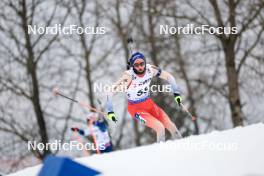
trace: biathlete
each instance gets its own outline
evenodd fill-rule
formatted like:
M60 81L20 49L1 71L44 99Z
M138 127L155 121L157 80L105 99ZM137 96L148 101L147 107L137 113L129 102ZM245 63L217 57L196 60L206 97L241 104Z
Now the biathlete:
M71 130L77 132L81 135L87 137L93 137L95 141L94 142L98 148L100 152L101 153L105 153L113 151L113 148L107 125L105 120L103 119L105 118L100 116L100 114L97 118L96 114L93 113L87 120L88 128L84 129L80 129L76 127L71 128Z
M176 126L170 119L166 113L157 105L150 98L150 84L153 77L161 78L167 80L171 86L175 99L176 103L180 104L182 101L181 93L179 89L173 76L169 73L155 66L146 63L145 56L139 52L135 52L129 59L130 69L124 72L120 79L112 85L113 90L107 94L107 110L108 118L115 122L117 121L113 108L112 99L113 94L120 91L125 90L127 95L128 103L128 110L131 116L141 123L152 129L156 131L157 137L157 142L161 142L165 141L165 128L169 131L173 139L181 138L181 135Z

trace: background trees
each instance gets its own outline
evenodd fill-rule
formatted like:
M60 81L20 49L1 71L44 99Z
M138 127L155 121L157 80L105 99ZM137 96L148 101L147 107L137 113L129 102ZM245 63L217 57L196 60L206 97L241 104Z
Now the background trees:
M104 94L93 91L93 85L98 83L109 84L116 80L126 68L129 51L126 41L128 36L132 36L135 41L136 48L147 56L147 61L169 71L175 76L178 83L182 88L185 102L192 113L200 118L194 123L183 113L178 110L170 94L160 93L153 93L154 99L170 116L185 136L209 132L214 129L221 130L263 121L263 115L264 63L264 41L263 32L264 26L263 1L259 0L248 1L232 0L221 1L209 0L202 3L192 0L169 0L165 1L151 0L125 0L103 1L99 0L91 1L76 0L72 1L62 0L51 1L29 0L23 0L11 1L5 0L0 2L0 121L1 155L0 160L7 164L0 166L0 170L7 172L37 163L51 152L56 153L60 151L27 151L27 141L36 141L45 143L56 139L66 141L71 139L69 128L73 125L79 125L85 127L85 119L87 112L69 102L54 98L51 93L53 86L59 86L66 93L87 102L96 107L102 106L97 100L104 104L105 98ZM123 149L135 146L148 144L154 141L152 132L132 120L126 111L125 96L121 94L114 97L114 103L117 114L120 120L117 125L109 123L114 144L117 149ZM56 23L65 26L72 24L83 27L88 26L106 26L106 34L100 35L62 35L29 34L27 25L54 26ZM201 25L229 27L237 27L239 33L216 35L209 34L199 35L161 35L158 30L162 24L172 26ZM165 84L161 81L153 80L158 84ZM72 156L76 153L66 153Z

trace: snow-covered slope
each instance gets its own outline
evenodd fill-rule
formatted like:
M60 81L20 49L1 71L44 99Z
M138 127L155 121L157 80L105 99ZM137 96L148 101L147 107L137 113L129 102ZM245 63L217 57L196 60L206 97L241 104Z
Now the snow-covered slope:
M95 156L76 159L80 163L87 165L100 171L105 175L109 176L126 175L145 175L184 176L264 176L264 124L256 124L250 126L237 128L220 132L213 132L209 134L190 137L175 141L169 141L164 144L155 144L147 146L105 154ZM41 166L41 165L22 170L16 173L9 175L12 176L36 176Z

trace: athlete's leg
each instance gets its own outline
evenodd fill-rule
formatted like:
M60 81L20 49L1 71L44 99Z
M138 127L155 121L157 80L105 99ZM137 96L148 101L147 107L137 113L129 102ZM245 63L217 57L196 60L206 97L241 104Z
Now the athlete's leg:
M161 114L161 119L160 119L165 127L167 128L165 129L168 129L171 134L172 138L173 139L177 139L182 138L182 135L181 134L174 123L170 120L169 116L160 108L161 113L162 115Z
M157 142L165 142L165 128L161 122L150 114L151 113L144 112L140 112L135 115L139 114L139 118L141 118L145 120L145 125L149 127L150 128L154 129L157 135Z
M172 137L172 139L175 139L182 138L181 134L180 133L175 124L171 121L169 117L160 107L155 104L152 106L154 106L152 114L153 115L160 121L162 122L162 123L165 127L170 133Z
M128 110L131 116L137 120L139 122L145 125L150 128L151 128L156 132L157 138L157 142L164 142L165 140L165 129L163 125L159 120L154 117L149 113L144 111L145 110L137 110L134 108L130 106L128 106Z

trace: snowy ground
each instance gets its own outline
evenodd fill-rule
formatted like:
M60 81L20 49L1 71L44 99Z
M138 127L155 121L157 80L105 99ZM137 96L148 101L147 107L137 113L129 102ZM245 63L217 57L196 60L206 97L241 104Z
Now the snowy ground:
M126 175L146 175L183 176L264 176L264 124L257 124L245 127L240 127L230 130L219 132L214 132L205 135L193 136L177 141L169 141L164 144L155 144L147 146L100 155L77 159L81 164L87 165L100 171L105 175L109 176ZM10 175L8 176L36 176L41 166L31 167Z

